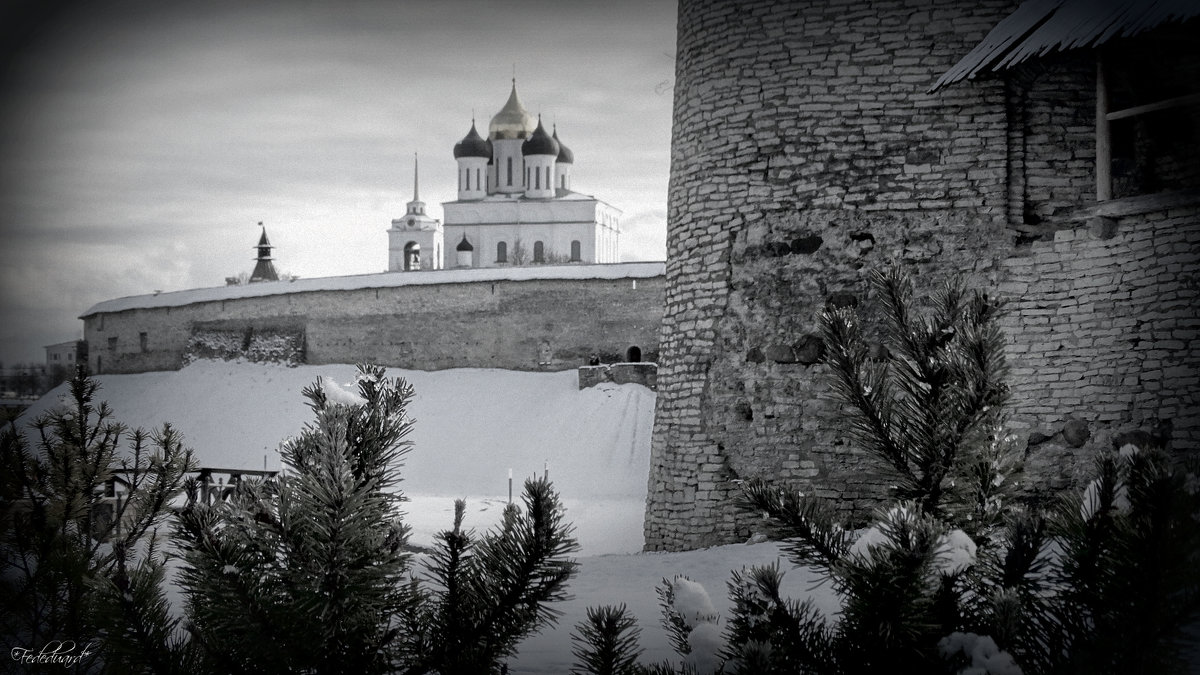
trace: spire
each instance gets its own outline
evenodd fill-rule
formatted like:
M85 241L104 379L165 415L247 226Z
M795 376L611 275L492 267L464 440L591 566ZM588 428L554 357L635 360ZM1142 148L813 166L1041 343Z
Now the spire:
M256 265L251 275L250 280L251 283L264 281L278 281L278 275L273 265L271 253L272 245L269 243L262 220L258 224L262 229L261 235L257 245L258 253Z
M419 201L419 184L418 180L419 176L419 166L417 153L414 152L414 194L413 201L415 202Z

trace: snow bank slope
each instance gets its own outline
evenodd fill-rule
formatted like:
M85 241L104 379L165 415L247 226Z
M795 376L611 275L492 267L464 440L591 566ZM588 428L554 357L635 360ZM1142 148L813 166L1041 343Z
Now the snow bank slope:
M535 373L474 369L427 372L389 369L389 377L402 377L415 386L415 398L408 412L416 424L410 437L416 446L406 459L404 490L429 495L506 495L508 470L512 468L518 492L522 478L544 472L546 463L562 495L573 498L644 498L655 394L637 385L607 385L578 391L575 372ZM203 467L255 469L280 467L278 445L312 419L300 390L324 376L344 385L353 382L356 368L346 365L286 367L259 364L200 361L179 371L99 376L101 400L107 400L120 422L150 429L168 421L181 431ZM63 390L56 390L39 401L26 415L26 420L56 402Z

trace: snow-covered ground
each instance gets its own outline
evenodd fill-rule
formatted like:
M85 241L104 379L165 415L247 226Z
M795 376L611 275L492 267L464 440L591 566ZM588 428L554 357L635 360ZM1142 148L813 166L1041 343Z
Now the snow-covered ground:
M467 525L482 530L496 523L507 500L509 468L514 476L514 498L520 494L522 478L548 471L564 501L581 546L579 574L569 588L574 598L557 606L564 614L556 627L526 640L509 666L512 673L567 673L572 662L570 632L591 606L625 604L639 618L646 662L676 658L661 627L656 588L663 578L682 573L705 585L719 613L728 614L725 586L732 570L753 564L768 564L781 557L776 544L735 545L684 553L642 554L642 529L655 394L641 385L605 385L578 391L576 372L534 373L473 369L426 372L389 369L388 376L408 379L416 391L409 412L414 421L413 448L405 460L403 491L412 501L404 506L415 544L430 545L436 532L451 526L454 498L467 498ZM180 430L202 466L221 468L279 469L279 442L298 432L312 417L300 390L324 377L345 385L353 381L356 369L345 365L285 367L277 365L199 361L175 372L99 376L100 399L108 402L119 422L151 429L168 422ZM804 570L788 570L785 589L795 598L807 595L816 580ZM49 393L25 414L26 420L56 403L64 389ZM834 612L837 603L824 587L815 592L822 607Z

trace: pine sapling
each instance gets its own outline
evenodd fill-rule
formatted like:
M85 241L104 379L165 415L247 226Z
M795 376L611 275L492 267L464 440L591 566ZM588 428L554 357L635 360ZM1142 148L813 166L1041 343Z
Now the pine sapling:
M405 414L413 389L401 380L387 380L381 367L360 367L355 394L324 380L304 391L316 419L280 449L285 472L274 483L241 482L228 502L198 503L182 513L177 531L185 561L181 574L194 641L212 668L229 672L295 672L350 673L393 672L398 666L401 652L395 618L413 601L408 576L409 554L405 548L408 530L401 520L400 461L410 448L411 421Z
M464 502L457 502L453 529L439 534L426 574L427 583L418 588L419 600L402 622L413 631L411 661L404 672L416 673L437 672L443 675L500 672L503 659L513 655L520 640L557 621L559 612L550 604L567 598L566 584L577 570L577 563L568 556L579 549L558 497L548 479L527 479L522 496L523 508L509 504L500 526L479 536L463 528Z
M19 431L12 420L0 433L0 598L6 608L0 620L2 634L11 646L34 646L57 640L73 641L78 645L124 631L124 626L103 622L109 615L97 610L97 588L121 577L121 570L132 564L154 531L166 520L171 500L182 490L186 472L193 468L192 456L170 424L153 433L130 429L112 420L112 411L105 402L95 403L100 385L80 367L69 381L65 404L34 419L28 431Z
M596 608L588 608L586 619L577 624L571 638L575 645L572 651L576 659L572 675L638 675L637 659L643 650L638 646L640 631L636 619L628 611L625 605L616 606L607 605Z

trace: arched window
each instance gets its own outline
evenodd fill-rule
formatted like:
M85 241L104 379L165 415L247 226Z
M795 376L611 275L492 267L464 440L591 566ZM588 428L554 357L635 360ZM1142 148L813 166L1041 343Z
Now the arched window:
M507 243L502 241L497 244L496 255L496 263L503 263L507 262Z
M507 157L507 185L512 186L512 182L513 178L512 176L513 168L512 163L513 165L512 157Z
M471 191L471 182L470 178L471 178L469 169L464 169L465 176L466 182L466 191Z
M476 170L476 190L482 190L483 186L480 179L480 170L478 167Z
M545 261L544 250L544 245L542 241L537 241L534 243L533 254L533 262L538 263L542 263Z
M571 243L571 252L570 261L575 262L581 261L581 243L577 240L573 240Z
M541 170L535 168L535 189L540 190L541 188Z
M635 345L628 348L626 356L626 361L632 363L642 362L642 355L640 347Z
M404 271L414 271L420 269L420 247L418 243L414 242L409 242L404 249L404 263L403 267Z

